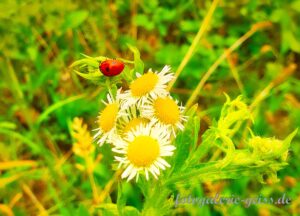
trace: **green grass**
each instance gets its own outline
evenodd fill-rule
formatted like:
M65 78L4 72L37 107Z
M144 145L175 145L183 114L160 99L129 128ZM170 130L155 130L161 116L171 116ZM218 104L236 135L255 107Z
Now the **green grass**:
M283 140L300 125L300 80L298 63L300 58L299 0L283 1L260 1L254 0L237 2L227 1L174 1L93 1L2 0L0 4L0 93L0 215L110 215L119 214L136 215L141 211L153 215L157 206L172 215L296 215L300 205L299 195L300 191L298 162L300 135L296 134L289 148L288 164L276 174L280 182L275 182L276 172L268 173L267 179L261 179L260 171L267 171L266 164L258 168L249 165L248 169L239 170L233 165L250 162L239 158L234 160L227 137L234 143L235 149L240 150L246 146L252 133L262 137L273 137ZM136 71L161 70L164 65L170 65L178 77L171 89L171 94L189 107L198 103L184 132L175 143L187 143L179 147L172 160L172 167L157 184L163 184L162 191L141 179L138 183L122 181L113 161L113 154L108 144L100 148L94 142L95 150L89 157L81 157L73 152L75 142L72 125L75 116L81 118L88 128L83 134L89 133L92 137L97 114L103 106L101 100L105 99L108 85L124 85L114 78L109 84L97 69L98 61L108 58L126 59L126 70L122 76L127 82L131 81ZM265 197L279 197L284 193L293 200L291 205L253 205L246 209L243 205L203 206L181 205L175 209L174 202L177 193L201 197L214 195L217 191L224 196L234 194L243 198L256 197L261 194ZM240 95L248 106L252 121L245 111L242 115L226 115L226 93L233 100ZM237 121L230 135L217 138L217 131L230 120ZM79 75L72 70L71 64L88 56L95 57L84 62L93 67L78 68ZM271 160L275 171L279 162ZM210 147L212 138L216 144ZM80 75L91 73L84 78ZM215 172L220 166L225 168ZM180 171L186 175L179 176ZM217 161L223 162L216 166ZM115 86L111 91L117 91ZM229 118L239 116L233 120Z

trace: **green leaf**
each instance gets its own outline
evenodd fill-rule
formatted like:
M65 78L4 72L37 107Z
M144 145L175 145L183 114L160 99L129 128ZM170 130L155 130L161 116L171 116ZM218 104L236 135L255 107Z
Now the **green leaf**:
M99 213L103 213L100 215L106 215L108 216L117 215L115 216L119 215L117 205L112 203L105 203L97 206L97 211L98 209ZM135 208L131 206L125 206L123 209L123 214L120 215L123 216L139 216L140 214L140 212Z
M198 138L198 134L200 125L200 121L198 117L196 116L194 117L190 117L188 121L185 126L185 130L184 131L179 133L176 138L175 141L176 151L175 153L172 168L173 166L173 172L179 172L183 166L190 153L190 150L196 145Z
M118 189L117 202L117 206L118 212L121 216L123 211L123 210L126 204L126 197L123 192L122 189L122 185L119 181L118 185Z
M189 33L192 32L197 32L199 28L199 21L197 20L181 20L183 21L179 21L181 22L179 23L181 31Z
M282 38L283 43L283 47L284 51L286 51L285 49L289 48L293 51L299 53L300 53L300 43L298 39L297 40L293 32L291 31L286 30L285 32L284 30L282 37L283 35L283 40Z
M158 63L162 64L177 65L179 64L184 56L185 52L186 52L185 47L185 46L180 47L180 46L172 44L167 44L162 47L156 52L155 53L155 61Z
M75 11L70 13L66 16L65 21L62 26L62 30L64 31L70 28L72 29L75 28L79 27L87 18L89 14L88 11L82 10L80 11Z
M78 209L76 211L76 215L85 216L89 216L90 214L87 208L87 207L82 204L80 204Z
M193 127L194 135L193 133L194 137L193 138L194 140L192 148L192 150L196 149L198 141L199 134L200 128L200 118L197 116L196 115L193 119L194 123L193 121L194 129Z
M33 141L28 138L27 134L21 134L15 131L16 130L11 130L4 128L0 128L0 134L4 134L8 136L13 137L13 138L21 140L24 144L28 145L28 147L32 150L33 154L41 154L43 151L42 147L38 145L39 144Z
M126 65L122 73L121 74L124 79L129 83L133 80L134 76L134 69L131 69L128 67Z
M80 94L82 95L78 95L70 97L53 104L43 111L37 120L37 125L39 125L45 120L46 120L49 115L56 110L64 106L77 100L84 99L82 98L86 97L86 94Z
M133 52L134 56L134 66L135 72L143 73L144 71L144 64L140 57L140 53L138 49L135 47L128 44L129 49Z
M241 122L248 119L251 119L251 114L246 104L242 101L242 96L238 96L235 100L231 100L229 96L225 94L227 100L223 107L221 111L221 115L218 121L218 128L223 132L225 132L225 130L230 130L237 122ZM234 128L237 129L239 128Z
M209 129L204 133L202 137L203 141L202 142L199 146L193 153L189 158L187 162L188 165L194 165L198 163L207 153L209 150L214 144L216 140L216 135L215 130L211 128L212 129Z
M126 206L124 209L124 216L139 216L141 215L139 211L135 208L130 206Z
M98 68L99 64L99 63L96 59L92 58L94 59L88 58L83 58L85 59L78 60L73 63L72 64L70 67L73 68L77 66L81 66L79 67L85 66L89 66L93 67Z
M194 116L197 110L198 106L197 102L196 104L194 104L188 111L187 109L186 115L191 117Z
M103 76L103 75L99 70L99 62L106 58L102 56L96 57L92 57L82 54L82 55L87 58L81 59L76 61L71 64L70 68L73 68L73 71L78 75L86 79L93 81L100 81ZM88 73L86 73L80 72L80 71L84 71Z
M150 181L146 180L146 178L139 178L138 182L137 183L138 186L142 193L145 198L147 198L149 195L152 188L151 189L151 185Z
M282 146L280 150L278 151L281 152L282 152L282 153L288 150L288 148L289 148L293 138L295 137L298 132L298 128L296 129L283 140Z
M135 22L137 26L140 26L144 28L149 31L153 30L155 26L153 22L150 21L147 15L142 14L138 14L135 18Z
M99 63L100 62L108 59L108 57L104 56L102 56L92 57L85 54L81 53L82 56L86 57L86 59L90 59L98 62Z
M225 151L226 153L226 154L225 158L221 161L220 162L219 166L222 168L223 168L229 164L230 164L233 159L234 159L234 155L235 147L232 141L229 137L222 134L221 133L220 137L222 141L222 145L227 147Z
M239 179L244 176L249 176L258 177L264 174L273 172L282 169L287 163L270 162L272 163L265 163L259 166L253 163L253 164L245 166L238 165L234 165L230 164L230 165L224 168L220 167L218 162L212 162L208 163L205 163L194 166L189 167L186 172L181 173L173 176L164 181L163 185L180 184L185 183L188 178L190 183L196 180L197 184L200 181L211 181L223 179Z
M0 128L13 130L16 129L17 125L15 123L6 121L2 121L1 123L0 121Z
M87 73L82 73L76 70L74 70L75 73L84 78L90 80L95 81L99 81L100 79L101 76L102 78L102 73L101 73L98 71L86 74Z
M292 2L290 6L292 7L290 8L292 8L296 11L300 13L300 1L299 0L297 1Z
M174 206L173 197L172 197L168 199L169 196L171 191L168 188L161 185L161 181L151 185L149 197L146 197L143 208L142 213L142 215L148 216L157 215L170 215L170 209Z

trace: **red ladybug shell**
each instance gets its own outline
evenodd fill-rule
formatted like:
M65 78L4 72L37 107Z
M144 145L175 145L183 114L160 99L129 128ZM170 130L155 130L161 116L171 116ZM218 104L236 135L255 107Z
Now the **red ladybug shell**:
M109 59L100 63L99 68L102 73L106 76L115 76L121 73L123 70L125 66L123 62L119 60L113 59Z

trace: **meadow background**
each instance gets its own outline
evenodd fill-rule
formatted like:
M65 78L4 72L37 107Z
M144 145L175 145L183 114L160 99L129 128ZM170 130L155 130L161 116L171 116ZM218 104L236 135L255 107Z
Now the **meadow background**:
M145 64L145 68L160 70L165 64L170 65L175 72L183 60L207 14L212 1L177 0L154 1L118 0L112 1L62 0L58 1L38 0L0 0L0 7L0 177L0 215L112 215L116 212L113 206L99 207L101 203L116 203L119 177L111 168L112 154L109 147L98 148L95 144L93 163L87 166L80 154L76 154L73 147L76 141L72 133L75 117L81 118L88 129L82 131L82 136L89 140L89 131L96 127L95 120L105 94L105 89L76 75L69 67L75 61L82 58L81 53L91 56L106 56L110 58L133 59L133 55L127 44L137 47ZM282 1L254 0L229 1L225 0L219 3L208 24L207 30L196 45L195 51L183 70L171 91L178 98L185 103L202 77L226 50L250 32L247 39L241 45L227 56L214 71L202 88L198 101L198 114L201 118L200 143L201 136L220 115L220 111L225 101L224 91L232 98L242 94L248 104L253 106L254 123L252 127L253 132L258 135L283 139L300 125L300 74L299 70L300 54L300 0ZM243 205L220 206L207 206L200 208L192 206L174 208L173 215L300 215L299 157L300 151L300 136L298 132L292 143L289 154L289 165L278 173L279 182L269 182L262 184L255 178L245 178L200 183L196 186L186 188L186 194L193 194L199 196L212 196L218 191L224 195L234 194L243 197L256 197L260 194L266 197L278 197L284 193L293 200L291 205L254 205L247 209ZM126 204L141 210L143 206L143 198L140 190L134 182L126 183L125 180L122 184L126 195ZM100 202L95 201L95 190L99 192Z

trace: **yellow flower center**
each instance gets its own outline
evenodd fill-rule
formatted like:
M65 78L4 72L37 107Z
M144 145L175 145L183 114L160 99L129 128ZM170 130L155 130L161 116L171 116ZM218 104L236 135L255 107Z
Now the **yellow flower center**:
M98 121L99 124L101 129L105 132L107 132L111 130L114 127L118 112L118 108L119 108L117 103L112 103L107 105L102 112Z
M145 74L133 81L130 86L131 92L133 96L140 97L145 95L154 89L158 81L158 76L152 72L149 72Z
M129 143L127 156L129 161L134 165L137 167L149 167L158 157L160 152L159 145L158 141L149 136L145 136L141 135L142 136L138 136L130 143Z
M164 98L158 98L155 100L153 105L154 107L156 117L163 123L166 124L170 124L174 125L175 124L179 121L180 117L180 111L178 106L175 102L175 101L170 98L166 97Z
M138 128L136 127L142 124L146 124L150 121L148 119L144 118L132 118L134 119L130 120L124 128L123 131L125 133L129 132L129 131Z

